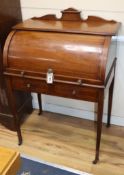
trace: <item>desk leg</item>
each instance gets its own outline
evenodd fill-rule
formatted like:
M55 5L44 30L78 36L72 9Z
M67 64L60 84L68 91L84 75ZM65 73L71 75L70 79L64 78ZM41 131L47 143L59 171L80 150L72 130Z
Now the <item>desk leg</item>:
M111 117L112 104L113 96L113 92L114 84L115 76L116 62L117 58L115 58L114 67L114 76L110 85L109 90L108 103L108 114L107 123L107 127L110 127Z
M114 77L109 88L109 92L108 103L108 114L107 123L107 127L110 127L111 114L112 106L113 93L114 81Z
M39 107L39 111L38 115L41 115L42 111L42 105L41 94L39 93L37 94Z
M7 92L9 105L12 112L15 126L17 132L18 140L18 144L21 145L22 143L22 137L21 133L20 124L18 118L16 107L15 98L11 85L11 81L7 78L6 79Z
M99 93L98 101L98 105L97 120L97 130L96 145L96 150L95 161L94 159L93 164L96 164L98 162L99 158L99 153L100 145L101 137L102 125L103 111L104 97L104 90L100 90Z

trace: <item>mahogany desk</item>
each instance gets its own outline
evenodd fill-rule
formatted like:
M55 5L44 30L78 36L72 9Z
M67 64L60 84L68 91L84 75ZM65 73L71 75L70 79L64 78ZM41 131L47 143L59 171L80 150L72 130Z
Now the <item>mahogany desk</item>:
M55 15L48 15L38 18L33 18L15 26L9 35L4 48L4 74L6 78L7 87L9 95L9 99L11 100L11 107L16 120L18 139L19 137L19 144L23 143L20 128L20 124L17 119L17 111L15 105L16 103L14 99L13 90L18 90L41 93L75 99L90 101L98 104L97 123L96 155L93 163L97 163L99 159L99 152L101 135L102 125L103 107L105 91L109 88L108 118L107 125L108 127L110 125L110 121L112 102L113 87L115 74L116 56L116 39L111 36L116 36L120 26L120 23L113 21L108 21L98 17L90 16L85 20L81 18L79 11L71 8L62 11L62 16L59 20ZM39 102L41 102L40 95L39 96Z

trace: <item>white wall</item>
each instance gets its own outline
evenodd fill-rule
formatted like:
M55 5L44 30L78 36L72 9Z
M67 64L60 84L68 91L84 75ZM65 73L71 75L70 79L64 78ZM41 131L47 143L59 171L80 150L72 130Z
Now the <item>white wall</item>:
M124 126L124 60L123 56L124 46L124 1L122 0L106 0L102 1L98 0L61 0L44 0L46 1L40 0L21 0L23 19L26 19L35 16L41 16L46 14L51 13L57 14L58 18L60 15L59 11L69 7L73 7L79 9L83 11L82 15L85 16L90 15L94 15L103 17L107 19L113 19L122 22L122 26L119 34L118 51L117 55L118 59L117 64L116 75L114 93L113 105L112 114L112 123L117 125L121 125ZM44 110L56 112L70 115L83 118L94 119L94 104L89 102L80 101L49 96L44 96L43 94L43 108ZM35 108L38 108L36 94L33 94L33 103ZM104 121L106 121L107 105L107 98L105 99L104 116Z

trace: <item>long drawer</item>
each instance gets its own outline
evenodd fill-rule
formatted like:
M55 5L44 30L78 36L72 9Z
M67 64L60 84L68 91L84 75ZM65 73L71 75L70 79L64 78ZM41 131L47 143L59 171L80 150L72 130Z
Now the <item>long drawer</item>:
M57 96L61 96L62 97L75 99L84 100L88 101L97 102L98 92L99 91L95 88L89 87L85 87L77 85L72 85L61 83L47 84L46 81L38 80L34 80L25 78L11 77L12 83L12 85L13 89L27 91L31 92L35 92L45 94Z

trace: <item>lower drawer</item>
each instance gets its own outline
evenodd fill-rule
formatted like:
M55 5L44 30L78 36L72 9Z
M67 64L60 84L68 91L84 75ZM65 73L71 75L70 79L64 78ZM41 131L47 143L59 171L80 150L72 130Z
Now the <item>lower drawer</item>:
M96 88L89 87L85 87L77 85L72 85L68 84L60 83L47 84L45 81L29 79L25 78L20 78L12 77L12 85L13 89L26 91L39 93L46 94L50 95L63 97L68 98L83 100L95 102L97 102L98 96L98 89Z

